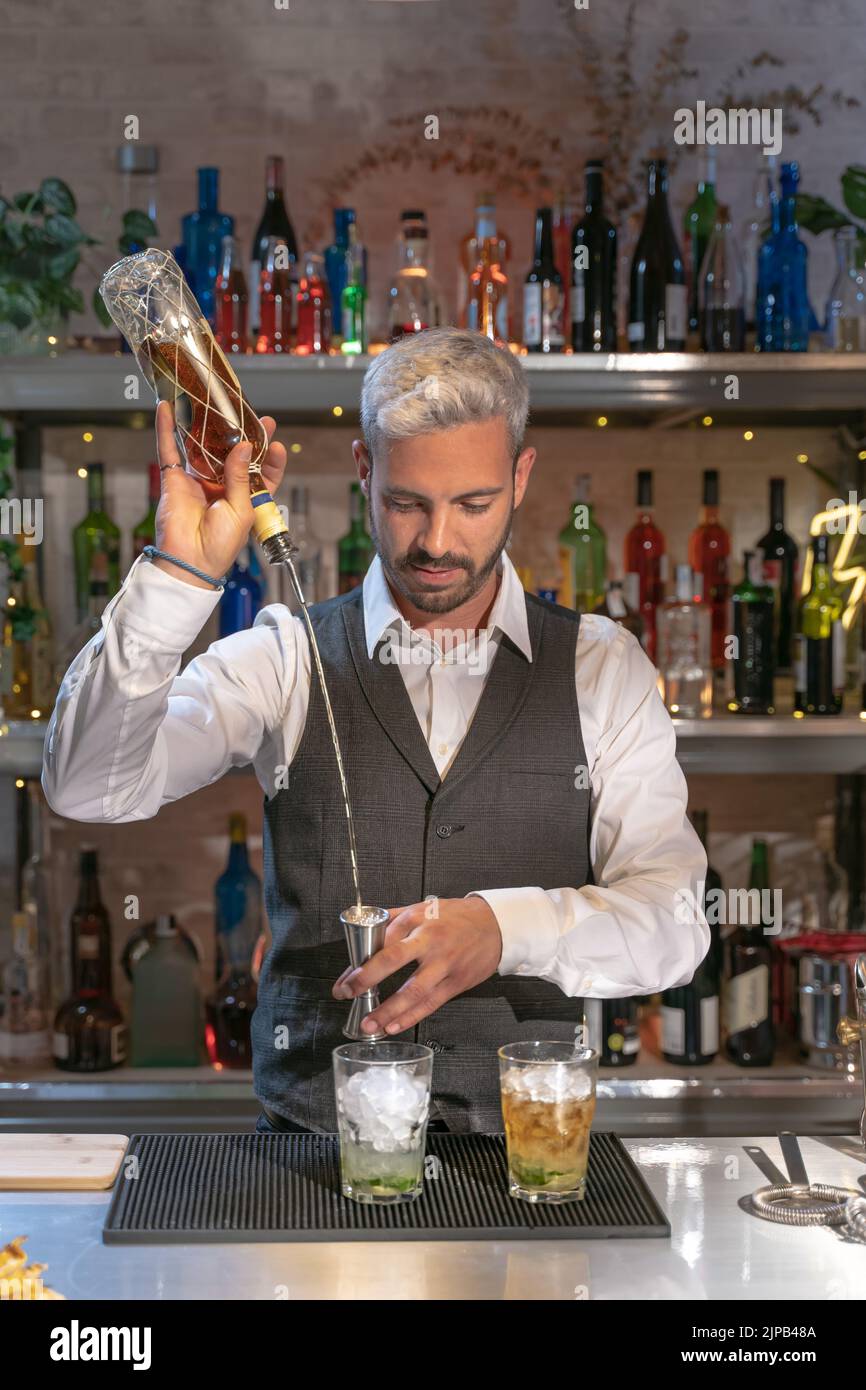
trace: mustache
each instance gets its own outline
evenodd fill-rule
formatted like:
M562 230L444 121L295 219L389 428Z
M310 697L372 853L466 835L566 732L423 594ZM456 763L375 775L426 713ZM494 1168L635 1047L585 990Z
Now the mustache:
M423 553L408 554L397 562L397 568L404 569L414 565L433 570L444 570L459 568L471 571L472 567L470 562L465 557L452 559L447 556L435 560Z

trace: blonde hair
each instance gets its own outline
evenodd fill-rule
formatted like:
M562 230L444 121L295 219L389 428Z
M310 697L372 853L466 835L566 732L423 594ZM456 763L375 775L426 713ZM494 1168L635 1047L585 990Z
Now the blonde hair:
M361 397L361 423L371 460L384 440L412 437L500 417L505 419L514 461L520 452L529 411L529 391L526 376L518 360L505 348L499 347L481 333L453 328L436 328L405 336L373 359L364 376Z

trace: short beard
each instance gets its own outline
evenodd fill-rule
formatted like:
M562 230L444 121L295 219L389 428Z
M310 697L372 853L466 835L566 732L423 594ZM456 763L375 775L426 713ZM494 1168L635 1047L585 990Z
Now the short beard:
M498 541L488 557L476 568L468 557L448 554L430 568L445 569L451 567L464 569L466 575L453 593L411 591L404 582L404 574L411 563L425 563L429 558L425 552L405 553L392 562L385 556L376 525L371 493L369 500L368 519L370 535L388 581L404 598L422 612L436 614L451 612L468 602L481 590L496 567L509 537L514 512L513 495L506 524Z

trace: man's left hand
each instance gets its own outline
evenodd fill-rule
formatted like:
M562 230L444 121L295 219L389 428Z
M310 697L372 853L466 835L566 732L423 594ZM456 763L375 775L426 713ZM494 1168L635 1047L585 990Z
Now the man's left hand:
M341 975L332 990L333 997L347 1000L372 988L413 960L419 967L408 980L371 1014L362 1026L366 1032L386 1031L396 1035L412 1027L450 999L470 989L495 973L501 958L502 940L495 914L482 897L430 900L391 910L384 946L359 969L350 968Z

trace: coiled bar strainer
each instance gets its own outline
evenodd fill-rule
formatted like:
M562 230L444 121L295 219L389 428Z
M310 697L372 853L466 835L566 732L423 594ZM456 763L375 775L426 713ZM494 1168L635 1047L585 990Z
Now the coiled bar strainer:
M752 1213L766 1220L797 1227L818 1226L845 1227L845 1236L866 1242L866 1198L858 1190L809 1181L796 1137L791 1132L782 1132L779 1138L791 1181L762 1187L750 1195Z

